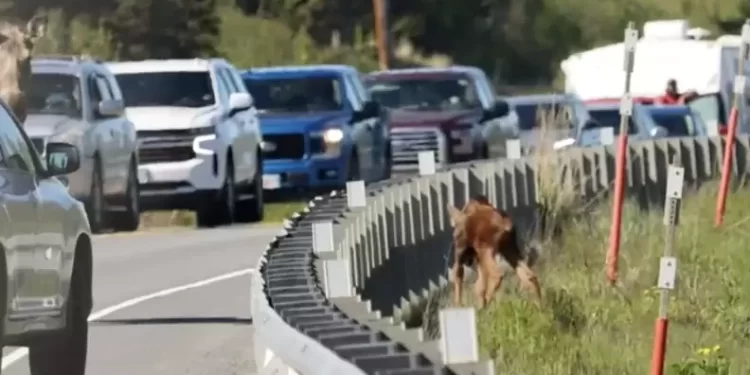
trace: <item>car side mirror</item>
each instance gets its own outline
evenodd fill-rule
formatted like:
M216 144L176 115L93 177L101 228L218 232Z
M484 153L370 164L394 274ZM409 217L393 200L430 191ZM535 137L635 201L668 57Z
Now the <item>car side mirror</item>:
M249 93L241 93L232 93L229 98L229 108L232 115L237 112L251 108L253 104L253 99Z
M354 113L352 117L352 122L356 122L371 118L380 116L380 112L381 108L380 104L376 101L371 101L364 102L363 108L359 111Z
M669 135L669 133L667 129L661 126L654 127L656 128L651 129L651 136L654 138L660 138L665 137Z
M46 145L45 152L45 157L47 168L47 177L58 176L63 176L77 171L80 167L80 155L78 149L74 146L70 144L53 142Z
M501 99L496 101L491 111L492 118L493 117L504 117L508 115L510 111L510 107L507 101Z
M103 117L116 117L121 115L124 111L124 103L120 100L103 100L99 102L97 110L98 114Z

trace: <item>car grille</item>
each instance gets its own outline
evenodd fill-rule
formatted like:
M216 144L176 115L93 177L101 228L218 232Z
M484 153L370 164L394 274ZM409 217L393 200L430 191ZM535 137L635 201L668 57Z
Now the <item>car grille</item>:
M302 159L305 154L305 138L304 134L271 134L269 135L263 135L263 142L272 147L264 147L264 152L263 156L265 160L274 159Z
M418 153L424 151L435 151L436 162L441 163L442 155L441 151L445 149L444 144L446 139L439 129L434 128L430 129L408 128L396 128L391 130L392 154L394 166L418 165Z
M192 159L196 156L193 150L193 142L196 136L192 132L192 130L158 130L154 131L138 131L137 135L139 143L139 162L144 164L151 163L176 162L184 161Z
M30 139L37 152L41 155L43 155L45 151L45 145L46 143L44 138L32 138Z

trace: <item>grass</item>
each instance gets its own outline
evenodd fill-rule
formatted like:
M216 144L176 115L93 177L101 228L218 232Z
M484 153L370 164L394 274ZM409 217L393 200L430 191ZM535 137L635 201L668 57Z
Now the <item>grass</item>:
M534 155L537 165L538 201L541 206L542 220L536 233L532 234L542 250L535 265L544 289L544 300L541 309L534 304L532 296L519 290L514 276L510 278L496 299L478 314L479 340L482 351L496 362L497 373L547 375L624 375L649 373L655 320L658 316L659 292L656 288L659 260L663 253L665 229L661 212L642 212L633 201L626 204L623 219L619 284L615 287L608 286L605 271L605 253L608 246L610 218L610 202L588 204L583 213L570 178L576 171L563 169L549 150L549 140L540 139ZM730 194L724 228L713 228L716 184L708 184L684 199L675 246L675 255L678 259L678 288L670 294L669 329L667 348L667 374L682 375L715 374L750 375L750 204L750 188ZM437 309L447 304L449 291L443 290L428 300L424 320L427 337L434 337ZM543 118L537 118L545 129L561 122ZM471 299L471 289L465 294Z
M545 291L545 301L541 310L534 305L530 297L513 286L478 314L480 345L486 354L495 359L499 373L544 375L563 374L645 374L649 371L654 323L658 313L658 292L655 288L659 259L663 252L664 232L661 212L643 214L634 204L625 208L620 268L620 283L615 289L607 285L604 270L605 251L608 245L609 211L607 206L595 209L591 216L574 221L564 228L562 237L546 249L537 266ZM684 363L701 348L719 346L722 353L731 360L730 374L750 374L750 255L746 244L750 244L750 190L743 190L729 197L725 229L713 229L714 188L707 187L685 200L676 242L679 271L678 289L671 294L667 361L669 365Z
M141 229L147 229L163 227L186 226L195 226L195 213L192 211L174 210L176 211L162 211L146 212L141 215ZM305 202L280 202L278 203L265 203L265 215L263 223L281 223L284 219L288 218L294 213L304 208Z

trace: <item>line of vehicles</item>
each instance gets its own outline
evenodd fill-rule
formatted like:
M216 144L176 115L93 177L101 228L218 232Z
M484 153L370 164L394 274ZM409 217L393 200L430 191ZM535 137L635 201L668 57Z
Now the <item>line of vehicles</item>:
M557 130L558 147L601 144L601 127L612 127L616 137L619 130L617 86L621 80L600 78L596 84L578 71L592 64L610 66L597 50L574 55L561 65L567 74L567 93L500 97L484 72L477 67L415 68L362 73L347 65L280 66L239 70L223 59L155 60L107 63L78 57L42 56L33 60L29 115L24 127L42 155L46 143L63 140L78 146L82 154L81 169L66 178L72 195L84 202L93 230L136 230L141 209L184 209L196 211L200 227L262 220L264 195L276 192L330 190L357 178L370 182L388 178L394 173L416 171L419 151L434 151L438 166L477 159L505 157L507 140L520 139L524 146L533 148L538 132L537 112L541 107L565 113L566 124ZM638 99L629 126L630 136L637 139L671 136L696 136L713 134L724 125L723 106L711 107L704 98L725 102L722 94L702 94L685 106L656 106L648 98L660 95L652 80L675 78L650 74L646 90L633 86ZM653 30L639 44L676 43L671 39L653 40ZM638 46L638 57L660 50Z

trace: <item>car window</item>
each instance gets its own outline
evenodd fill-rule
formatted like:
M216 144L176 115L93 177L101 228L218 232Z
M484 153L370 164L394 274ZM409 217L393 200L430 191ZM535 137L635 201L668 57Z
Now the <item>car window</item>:
M662 127L667 131L668 135L677 137L682 136L690 136L694 135L695 131L693 122L689 114L681 112L672 113L659 111L651 111L651 116L656 125Z
M124 102L127 107L139 107L168 106L198 108L215 104L214 92L211 77L208 71L189 71L187 72L153 72L123 73L117 74L116 78L122 94Z
M620 118L619 107L615 107L611 109L599 109L589 110L590 115L600 126L598 127L608 127L613 128L615 135L619 134L621 117ZM628 118L628 134L637 134L637 129L633 121L633 117L632 116Z
M316 76L314 77L265 78L250 78L245 81L246 86L254 99L256 108L261 111L295 113L323 111L337 111L343 108L343 89L341 80L336 76Z
M219 69L220 74L222 77L224 81L224 83L227 87L230 94L240 92L239 88L231 77L231 74L228 69L222 68L223 69Z
M716 126L724 123L720 97L717 95L706 95L690 100L687 104L695 114L701 117L704 123Z
M108 83L105 78L97 74L95 77L96 84L99 92L101 94L102 100L110 100L114 98L114 95Z
M220 101L224 103L228 102L230 94L230 88L226 82L222 74L220 69L215 70L215 79L218 92L220 99Z
M356 80L349 74L343 74L344 80L346 87L346 92L350 102L355 111L361 110L364 102L366 101L358 90L354 82Z
M0 106L0 166L6 168L19 171L27 172L31 174L35 174L39 168L39 160L38 155L25 135L21 130L19 126L4 106Z
M407 76L403 78L393 78L380 80L374 79L368 81L369 92L373 99L381 103L386 107L417 111L424 110L443 110L484 108L479 98L479 93L473 79L467 75L462 74L458 75L446 75L435 77L419 77Z
M112 86L110 81L105 76L101 74L97 74L97 80L100 86L100 89L106 98L111 100L116 99L115 91Z
M27 110L29 114L55 114L80 117L82 112L81 95L81 87L79 78L73 75L50 73L33 73L30 79L30 89L27 96Z
M88 94L91 104L95 106L102 100L102 94L100 90L99 84L96 79L95 75L92 75L87 78Z
M558 126L555 128L571 129L574 125L572 121L573 115L573 109L568 105L561 103L526 103L513 105L519 119L519 125L521 130L526 131L538 128L540 124L545 124L551 121L555 121Z

